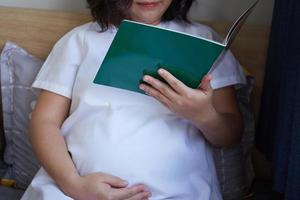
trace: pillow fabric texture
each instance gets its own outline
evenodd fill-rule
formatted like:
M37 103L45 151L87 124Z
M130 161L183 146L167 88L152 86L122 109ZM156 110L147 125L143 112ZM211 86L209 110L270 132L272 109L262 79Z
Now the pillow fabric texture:
M3 119L1 114L0 115L0 177L3 177L5 173L6 169L7 166L5 164L3 160L3 156L5 145L5 141L3 125ZM3 113L2 110L2 106L0 106L0 113ZM2 97L0 94L0 99L2 99Z
M3 175L5 172L6 165L5 164L3 161L3 156L5 145L5 141L4 132L3 123L2 106L0 106L0 114L1 112L0 117L0 177L3 177ZM2 99L2 96L0 91L0 99Z
M6 171L5 178L13 179L17 181L17 187L25 189L32 179L39 167L39 165L32 150L28 135L28 127L32 110L36 99L39 93L39 90L30 88L34 79L43 63L41 60L34 57L21 48L11 42L7 42L1 54L0 66L1 70L2 107L3 113L3 122L6 145L4 153L4 161L8 166Z
M254 180L254 172L251 154L254 147L254 137L255 133L254 114L251 105L251 99L254 83L254 78L250 75L246 76L247 81L247 85L240 85L235 87L240 110L242 114L244 122L244 129L241 144L236 147L227 149L223 148L214 148L214 157L216 169L220 185L220 187L224 200L239 200L248 195Z
M23 49L11 42L7 42L2 52L0 61L1 73L2 94L3 114L6 144L4 156L4 160L8 165L8 169L5 176L17 180L17 186L21 188L26 188L31 181L39 166L34 154L28 138L27 131L31 113L34 107L35 101L39 93L38 89L31 88L31 85L43 63L43 61L31 55ZM240 199L244 195L253 179L253 172L251 158L251 150L253 145L254 129L254 123L251 109L249 109L249 102L253 84L253 78L248 78L248 84L244 86L237 88L237 94L245 122L245 129L242 144L232 149L214 149L214 156L221 189L224 200Z

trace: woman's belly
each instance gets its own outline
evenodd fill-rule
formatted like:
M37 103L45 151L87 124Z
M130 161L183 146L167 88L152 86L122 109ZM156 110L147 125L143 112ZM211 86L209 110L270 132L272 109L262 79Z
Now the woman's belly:
M80 105L85 108L78 108L66 121L63 126L62 130L65 136L68 148L72 155L72 158L80 174L85 175L94 172L102 172L114 175L128 181L131 185L139 183L145 184L151 191L153 195L151 199L162 199L166 198L179 199L213 199L209 196L216 192L217 185L213 162L211 156L210 149L198 131L185 120L181 119L170 113L158 113L149 108L138 105L119 105L103 104L102 106Z

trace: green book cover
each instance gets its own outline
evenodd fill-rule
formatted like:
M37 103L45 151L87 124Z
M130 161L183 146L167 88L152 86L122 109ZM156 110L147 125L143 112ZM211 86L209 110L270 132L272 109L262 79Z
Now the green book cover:
M139 84L144 75L148 74L163 81L156 71L160 68L164 68L189 87L198 88L202 78L211 68L216 60L225 49L227 49L236 33L249 14L256 3L243 13L230 30L224 42L220 43L214 41L184 33L174 31L159 27L126 20L122 22L104 59L94 80L94 83L133 91L143 93L139 88Z

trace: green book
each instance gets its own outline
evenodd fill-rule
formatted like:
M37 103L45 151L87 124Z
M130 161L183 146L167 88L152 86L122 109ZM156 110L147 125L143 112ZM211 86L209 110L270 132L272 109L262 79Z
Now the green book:
M165 81L158 75L157 70L160 68L164 68L181 81L188 86L196 89L199 85L203 76L209 72L213 67L215 62L222 52L228 49L240 28L258 1L257 1L245 11L232 26L223 42L218 42L195 36L158 27L127 20L122 22L100 67L93 82L99 84L134 91L134 92L145 93L138 88L143 76L147 74L152 76L162 81Z

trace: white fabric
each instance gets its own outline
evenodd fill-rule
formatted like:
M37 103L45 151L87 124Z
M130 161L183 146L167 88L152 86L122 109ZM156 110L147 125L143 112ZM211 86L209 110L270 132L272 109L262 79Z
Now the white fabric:
M112 174L128 181L131 185L139 183L145 184L152 192L151 200L171 199L180 200L217 200L222 199L219 191L217 178L210 147L203 137L193 125L186 120L178 117L163 106L153 98L145 95L120 89L93 84L93 80L117 30L111 29L103 33L99 33L99 26L95 23L89 23L75 29L62 38L55 46L39 74L33 86L54 92L72 99L70 114L61 129L74 162L80 174L84 175L94 172L102 172ZM70 199L65 197L42 168L32 182L22 199ZM239 66L230 53L227 53L221 67L214 70L212 85L216 88L243 82L244 78ZM160 26L206 37L211 38L213 34L206 26L181 24L174 21L173 22L161 23Z

